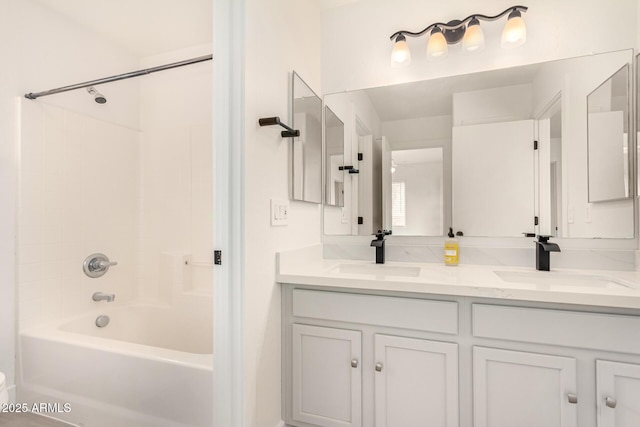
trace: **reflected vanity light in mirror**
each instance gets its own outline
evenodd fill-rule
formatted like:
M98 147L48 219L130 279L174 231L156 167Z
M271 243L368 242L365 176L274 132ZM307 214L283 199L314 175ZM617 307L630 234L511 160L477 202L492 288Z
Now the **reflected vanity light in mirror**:
M448 52L448 45L453 45L462 41L462 49L466 52L474 52L481 51L484 47L484 34L479 21L494 21L508 15L507 21L502 33L501 48L513 48L523 45L526 40L526 28L521 14L529 9L524 6L513 6L494 16L490 16L479 14L473 14L462 20L452 20L446 23L438 22L431 24L419 32L412 32L404 30L398 31L389 37L394 43L391 58L392 67L408 66L410 62L411 56L406 40L406 36L419 37L425 34L429 35L426 51L427 59L432 60L446 57Z

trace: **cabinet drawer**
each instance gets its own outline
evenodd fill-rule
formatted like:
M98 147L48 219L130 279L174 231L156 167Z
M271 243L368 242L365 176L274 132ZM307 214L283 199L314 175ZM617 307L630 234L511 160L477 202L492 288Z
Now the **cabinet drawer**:
M577 312L559 310L473 304L472 312L473 320L473 336L479 337L592 349L629 353L640 354L640 317L623 315Z
M454 335L458 333L458 304L455 302L427 300L408 298L366 295L311 290L293 289L293 316L302 317L401 328L435 332Z

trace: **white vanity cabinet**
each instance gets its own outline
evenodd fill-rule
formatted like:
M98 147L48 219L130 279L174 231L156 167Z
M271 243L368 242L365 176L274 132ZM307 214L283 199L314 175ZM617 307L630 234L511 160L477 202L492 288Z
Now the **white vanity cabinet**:
M634 364L597 360L596 364L597 386L597 409L598 427L635 427L640 426L640 364Z
M473 347L473 381L474 427L502 427L525 426L565 427L577 427L577 408L576 359L544 354L479 347Z
M378 427L509 427L518 426L571 427L640 427L640 310L596 307L529 301L511 301L473 297L424 294L297 285L283 285L283 418L288 426L302 427L347 426Z
M438 427L458 427L458 361L457 344L427 340L375 334L374 338L375 384L375 427L429 426Z
M361 427L361 333L358 331L294 324L292 328L292 377L293 419L300 421L330 427Z
M456 336L458 328L457 302L385 296L292 289L285 297L284 303L288 312L284 321L285 338L283 354L283 369L285 376L285 417L288 425L298 426L345 427L458 427L458 344L444 341ZM439 339L424 339L424 331Z

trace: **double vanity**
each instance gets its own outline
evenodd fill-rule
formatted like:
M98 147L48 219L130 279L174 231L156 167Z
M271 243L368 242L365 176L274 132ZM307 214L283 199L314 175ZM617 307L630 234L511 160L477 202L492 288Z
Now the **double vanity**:
M278 254L278 279L283 289L283 416L288 426L351 426L510 427L514 426L577 427L632 427L640 424L640 272L600 271L557 269L546 273L530 268L402 263L376 264L372 261L323 259L321 246Z

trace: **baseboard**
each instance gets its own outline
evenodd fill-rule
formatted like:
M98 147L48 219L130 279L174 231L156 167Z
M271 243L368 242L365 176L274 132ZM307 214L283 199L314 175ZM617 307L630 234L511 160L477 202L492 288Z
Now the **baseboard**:
M280 421L275 427L286 427L286 423L285 425L284 421Z

